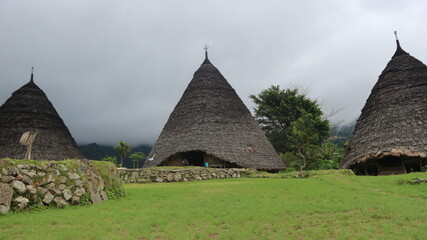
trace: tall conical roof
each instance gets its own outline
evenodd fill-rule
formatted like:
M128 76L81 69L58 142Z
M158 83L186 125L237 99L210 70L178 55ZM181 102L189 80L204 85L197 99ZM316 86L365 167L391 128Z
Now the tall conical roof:
M348 148L341 165L342 168L348 168L356 164L370 160L383 158L388 156L401 157L414 157L427 158L427 66L420 61L410 55L402 49L397 38L397 48L395 53L381 74L368 99L357 122L353 135L349 142Z
M244 167L268 170L279 170L285 167L272 146L249 111L231 86L218 70L209 60L206 52L206 58L195 74L169 118L163 130L149 155L152 161L146 161L144 167L160 166L171 157L180 153L199 151L217 158L238 167Z
M14 92L10 98L0 107L0 158L22 159L26 157L26 147L20 144L21 135L26 132L31 131L37 134L33 143L31 158L37 160L84 159L75 141L71 135L68 129L45 94L35 83L33 79L33 74L31 74L31 80L26 84Z

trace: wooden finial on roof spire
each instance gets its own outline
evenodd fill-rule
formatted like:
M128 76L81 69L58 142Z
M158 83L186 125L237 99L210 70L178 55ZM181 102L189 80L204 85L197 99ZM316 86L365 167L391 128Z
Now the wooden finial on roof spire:
M30 82L34 82L33 79L34 67L32 67L31 71L31 75Z
M395 36L396 40L397 48L395 54L394 53L393 57L396 56L402 55L405 54L409 54L406 52L401 48L399 40L397 35L397 31L394 31Z
M208 52L209 46L205 44L206 45L202 48L205 50L205 57L208 58Z
M202 62L202 66L204 64L211 64L208 58L208 52L209 46L205 44L206 45L202 48L205 50L205 59L203 63Z

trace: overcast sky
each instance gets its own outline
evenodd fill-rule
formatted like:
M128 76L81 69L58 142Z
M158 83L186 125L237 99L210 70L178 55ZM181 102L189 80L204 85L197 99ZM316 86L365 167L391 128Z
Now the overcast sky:
M296 86L309 90L310 97L317 99L325 108L344 109L331 118L332 122L349 122L357 118L372 88L396 49L393 31L397 29L402 48L421 61L427 62L427 0L397 1L391 0L377 1L373 0L345 1L340 0L302 1L194 0L179 1L83 0L62 1L54 0L0 0L0 104L4 103L14 91L29 81L31 68L35 66L35 83L44 90L79 144L95 142L111 144L123 139L134 145L145 143L154 143L173 109L204 58L203 45L209 44L209 59L219 69L251 111L254 106L248 96L274 85L279 85L283 88Z

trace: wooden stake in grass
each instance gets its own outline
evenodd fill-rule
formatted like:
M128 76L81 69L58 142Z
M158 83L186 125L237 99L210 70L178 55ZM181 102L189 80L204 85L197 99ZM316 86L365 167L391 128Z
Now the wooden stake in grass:
M37 133L32 131L28 131L23 133L19 141L21 145L22 145L26 146L27 150L25 154L25 158L27 159L31 159L32 147L34 141L37 135Z

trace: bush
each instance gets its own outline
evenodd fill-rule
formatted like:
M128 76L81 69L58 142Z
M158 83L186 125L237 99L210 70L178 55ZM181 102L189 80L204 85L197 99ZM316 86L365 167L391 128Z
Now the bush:
M116 156L106 156L102 158L101 161L105 161L110 162L117 166L117 160Z
M331 142L327 142L320 145L314 145L310 146L307 150L308 166L307 164L306 170L311 170L334 169L338 169L342 158L344 155L344 149L335 144ZM280 157L287 167L286 172L295 171L299 171L300 167L303 163L303 159L294 153L292 152L288 152L284 153L280 153Z

